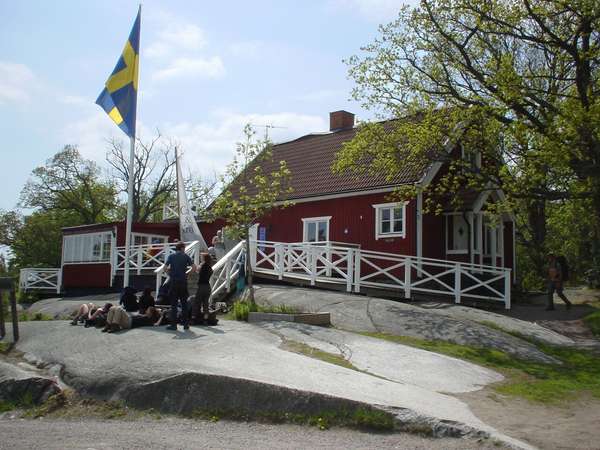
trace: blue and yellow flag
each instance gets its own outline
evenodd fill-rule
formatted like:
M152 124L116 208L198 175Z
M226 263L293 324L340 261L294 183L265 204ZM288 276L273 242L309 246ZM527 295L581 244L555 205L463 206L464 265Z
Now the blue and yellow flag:
M96 104L100 105L114 122L131 138L135 138L137 97L138 79L141 8L140 8L127 42L114 70L106 82L105 87L96 101Z

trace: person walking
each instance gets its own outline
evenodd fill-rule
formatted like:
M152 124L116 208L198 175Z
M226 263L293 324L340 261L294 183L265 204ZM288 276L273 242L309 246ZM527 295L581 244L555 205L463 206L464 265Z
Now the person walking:
M192 301L192 317L195 324L207 324L209 317L209 301L211 293L210 279L213 273L211 261L211 256L207 253L202 253L201 256L202 260L198 272L198 289L195 297Z
M187 281L187 269L192 266L192 270L196 271L196 267L192 260L185 252L185 244L182 242L178 242L175 247L176 252L172 254L167 258L166 265L166 269L170 278L169 282L170 284L169 296L171 304L170 313L171 325L166 329L173 330L177 330L177 311L178 303L181 303L182 315L184 323L184 330L189 329L189 319L187 303L188 294Z
M572 304L564 294L563 291L563 279L564 269L560 263L556 255L551 252L548 256L548 296L547 311L554 310L553 296L555 291L566 305L567 310L571 309Z

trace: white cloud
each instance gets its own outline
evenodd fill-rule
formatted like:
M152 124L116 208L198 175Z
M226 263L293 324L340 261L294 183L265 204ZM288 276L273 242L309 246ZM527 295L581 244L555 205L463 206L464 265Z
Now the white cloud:
M115 138L124 138L125 136L102 110L99 109L86 117L65 126L61 133L62 141L66 144L76 145L83 157L101 163L105 161L105 156L107 145L107 139Z
M30 101L34 91L39 87L35 76L31 70L25 65L6 61L0 61L0 104L9 103L26 103Z
M153 58L160 58L181 52L181 50L192 51L198 50L202 48L206 45L206 40L205 35L202 29L196 25L187 23L173 22L167 24L165 28L159 32L156 40L146 48L146 56Z
M172 137L180 143L184 153L185 165L193 171L208 175L214 172L222 173L225 166L231 162L234 152L236 143L243 139L242 131L245 124L250 123L254 125L259 139L264 136L265 128L259 125L272 125L279 128L269 128L269 137L275 143L293 139L312 132L328 131L328 123L324 117L288 112L269 114L254 113L250 114L244 114L223 110L214 113L210 121L198 123L189 123L171 124L160 128L166 135Z
M185 19L174 15L167 11L158 11L151 15L149 19L155 29L159 29L154 38L150 37L150 45L141 51L151 60L149 73L151 81L158 82L169 79L191 77L218 78L224 75L225 71L223 62L220 56L209 56L202 54L202 50L206 47L208 42L204 31L197 25L189 22Z
M225 74L225 68L220 57L214 56L210 58L190 58L184 57L175 59L169 63L166 67L157 71L152 74L153 81L162 81L174 78L192 77L213 78L219 78Z
M328 123L325 117L287 112L268 114L255 113L245 114L224 110L220 110L212 113L208 119L200 122L164 123L157 126L165 139L172 139L179 144L184 153L184 170L210 177L214 173L220 174L231 161L235 150L236 143L243 139L243 128L248 122L255 126L258 138L263 138L265 129L259 125L272 125L277 128L269 128L269 137L275 143L297 138L308 133L328 131ZM66 126L61 133L63 142L78 145L80 151L83 156L104 165L108 139L115 138L125 141L126 137L102 111L98 109L82 119ZM155 131L149 129L138 121L138 135L144 141L155 135Z
M418 6L420 0L329 0L328 5L331 9L338 11L348 11L359 14L369 20L381 23L387 23L395 20L400 10L404 5L413 6Z

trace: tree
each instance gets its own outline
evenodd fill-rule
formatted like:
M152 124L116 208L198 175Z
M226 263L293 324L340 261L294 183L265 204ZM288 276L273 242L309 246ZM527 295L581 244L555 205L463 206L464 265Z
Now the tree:
M244 129L245 141L237 144L236 155L232 163L227 167L222 179L222 184L227 187L216 199L211 209L211 213L214 218L220 218L224 220L231 235L246 240L246 249L250 249L249 232L252 225L274 208L276 202L292 192L290 184L291 173L284 160L277 162L273 160L272 146L270 142L266 141L255 140L255 132L250 125L246 125ZM247 263L248 273L249 300L253 303L254 297L251 265ZM290 203L284 202L278 207L285 207Z
M0 213L0 228L2 232L0 244L9 246L12 254L11 267L61 267L62 227L80 225L80 217L76 211L49 210L48 211L38 210L27 216L23 216L16 212L12 211Z
M156 136L148 143L138 139L135 149L133 179L133 222L147 222L162 211L164 204L168 202L176 190L175 165L175 152L176 144L171 140L166 141L158 131ZM110 141L106 156L106 160L113 170L119 192L127 195L130 170L129 165L129 146L118 140L114 139ZM123 218L127 207L123 207Z
M110 218L116 203L115 190L113 185L108 181L102 180L100 170L94 162L82 158L77 147L68 145L47 161L46 165L35 168L32 173L33 177L27 182L22 191L20 203L22 207L38 209L45 212L74 212L78 217L79 224L88 224L104 222Z
M448 174L427 192L430 209L439 209L440 199L462 186L480 190L502 188L507 195L506 201L497 204L497 211L514 209L517 204L527 210L525 217L530 233L521 233L521 237L541 255L545 251L547 205L552 202L582 200L590 201L594 242L600 242L600 4L595 0L422 0L419 8L402 8L397 20L380 28L380 37L363 49L364 55L348 59L350 74L357 83L352 96L380 114L401 118L385 134L379 124L368 124L342 152L335 167L338 171L356 169L357 162L372 162L372 170L383 170L392 177L399 168L399 161L417 164L424 159L449 161L443 145L449 142L459 144L467 156L466 161L451 162ZM477 152L482 152L483 166L479 169L468 161ZM414 196L419 188L413 186L400 189L398 196ZM600 248L595 248L595 263L600 265Z

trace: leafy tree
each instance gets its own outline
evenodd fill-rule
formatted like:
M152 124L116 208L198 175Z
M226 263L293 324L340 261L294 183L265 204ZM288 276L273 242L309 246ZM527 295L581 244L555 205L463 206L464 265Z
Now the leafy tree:
M24 217L15 212L11 211L0 214L0 227L3 231L1 244L10 247L12 257L10 266L20 268L27 267L61 267L62 227L80 225L80 218L77 212L56 210L43 211L41 210Z
M419 164L425 159L449 162L449 171L438 184L428 187L426 208L439 211L443 199L462 187L479 190L502 188L507 195L506 201L497 203L495 213L520 207L528 211L524 216L528 231L521 233L522 240L540 256L545 252L547 202L582 200L589 201L594 242L600 242L600 94L599 83L600 51L600 4L595 0L422 0L419 8L401 10L397 20L380 28L380 37L363 49L364 54L349 58L349 72L357 83L353 97L383 116L402 118L384 130L383 124L367 124L341 153L335 167L338 171L357 170L359 165L369 161L372 170L382 171L392 178L403 164ZM445 148L448 142L459 143L468 158L451 162ZM411 185L399 190L398 196L414 196L419 188ZM479 168L470 162L477 152L482 152L483 166ZM595 249L595 264L600 264L600 249Z
M109 220L116 204L116 192L111 182L102 180L100 170L94 162L82 158L76 146L67 145L44 165L33 170L32 177L26 184L21 193L21 206L28 208L34 208L44 212L55 212L56 218L63 212L76 215L80 224L89 224L103 222Z
M272 146L270 142L255 140L255 132L250 125L246 125L244 129L245 141L237 144L236 155L232 163L227 167L222 179L223 185L228 187L217 197L211 208L212 215L216 218L221 218L226 222L228 229L232 236L246 240L246 248L250 249L249 232L252 225L274 208L276 202L293 191L290 185L291 174L284 159L278 162L273 160ZM251 265L247 263L248 271L249 299L254 302ZM279 207L284 207L289 204L285 202Z

